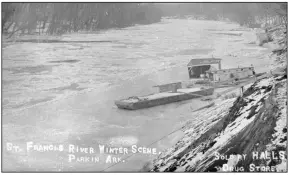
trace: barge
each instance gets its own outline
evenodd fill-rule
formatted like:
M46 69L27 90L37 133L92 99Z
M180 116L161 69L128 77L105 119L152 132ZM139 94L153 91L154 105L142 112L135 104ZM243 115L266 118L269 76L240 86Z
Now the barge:
M168 92L162 92L145 96L135 97L129 97L129 98L116 101L115 102L118 108L130 110L134 110L152 107L171 103L181 101L187 100L195 98L211 95L215 92L213 87L203 88L205 87L198 87L196 88L190 88L178 89L174 91Z

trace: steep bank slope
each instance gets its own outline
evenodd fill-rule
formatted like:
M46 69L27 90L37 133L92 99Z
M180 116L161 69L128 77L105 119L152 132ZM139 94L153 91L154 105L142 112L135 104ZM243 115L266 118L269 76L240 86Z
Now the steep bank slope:
M158 159L154 161L152 171L196 171L200 172L209 171L227 171L226 166L230 167L228 171L256 171L256 167L252 170L251 163L256 166L265 165L271 166L285 163L286 159L282 157L280 151L286 150L286 145L287 139L286 135L287 129L286 125L276 125L276 123L285 123L287 118L285 110L280 103L285 102L286 92L282 89L286 86L287 76L277 76L279 77L265 78L256 82L244 93L243 97L239 97L234 101L233 106L227 111L225 105L229 105L232 100L228 100L219 105L218 108L222 108L217 113L207 112L207 115L211 115L211 119L197 126L186 126L185 137L176 144L175 147L160 155ZM265 151L275 151L275 154L280 153L280 156L276 155L270 155L267 159L252 157L252 152L257 152L260 154ZM231 156L233 159L227 160L220 158L218 160L218 155ZM247 155L246 159L237 159L238 157L232 155ZM285 167L276 166L277 171L286 171Z
M149 171L163 172L162 171L170 172L175 171L185 172L228 171L232 171L236 172L240 171L251 172L262 171L287 172L287 80L287 74L285 73L287 68L287 44L285 39L286 31L282 28L277 30L269 31L273 40L273 44L277 44L281 47L273 50L270 57L277 63L270 67L276 75L264 78L255 82L251 87L246 90L242 97L239 97L235 100L227 100L213 108L203 110L194 115L209 115L209 120L193 125L187 124L184 128L185 136L172 148L163 153L155 160Z

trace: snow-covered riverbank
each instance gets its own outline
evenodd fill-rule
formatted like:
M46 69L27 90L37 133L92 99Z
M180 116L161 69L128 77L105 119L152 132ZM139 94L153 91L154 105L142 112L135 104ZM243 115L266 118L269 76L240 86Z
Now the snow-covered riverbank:
M164 171L170 172L174 171L185 172L183 171L192 172L219 171L250 172L262 171L273 172L287 172L287 110L287 75L286 71L287 67L287 48L280 54L271 54L270 57L275 60L275 64L268 68L268 71L273 70L273 76L266 77L257 81L245 91L242 97L234 98L225 100L218 103L213 107L196 112L188 115L195 115L195 119L189 121L184 125L183 129L185 136L171 148L162 153L158 158L153 161L152 165L146 167L144 170L149 171L163 172ZM281 41L283 34L277 36L273 31L274 43ZM285 47L281 43L279 47Z

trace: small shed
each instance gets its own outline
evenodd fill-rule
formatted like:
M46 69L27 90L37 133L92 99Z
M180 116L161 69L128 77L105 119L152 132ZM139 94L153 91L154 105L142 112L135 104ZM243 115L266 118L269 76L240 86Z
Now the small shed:
M221 69L221 59L217 58L202 58L200 59L191 59L189 63L187 64L189 76L190 80L192 78L201 78L202 73L204 76L206 73L206 71L212 70L213 66L214 65L218 64L218 69Z
M178 89L182 88L182 83L180 82L175 82L177 83L172 83L160 85L155 86L153 87L158 87L159 89L159 93L165 92L169 92L169 91L173 92L177 92L177 88Z

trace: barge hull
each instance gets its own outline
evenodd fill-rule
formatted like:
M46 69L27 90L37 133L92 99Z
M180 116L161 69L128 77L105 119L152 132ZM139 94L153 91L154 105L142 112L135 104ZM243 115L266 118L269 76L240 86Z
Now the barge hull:
M148 99L135 102L127 102L124 100L120 100L115 102L118 108L123 109L131 110L135 110L139 109L148 108L156 106L163 105L176 102L187 100L191 99L198 98L201 96L205 96L212 95L214 92L214 88L208 88L210 89L206 89L193 92L185 93L177 92L172 94L176 94L177 95L166 96L154 99Z

